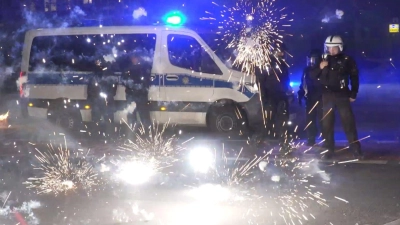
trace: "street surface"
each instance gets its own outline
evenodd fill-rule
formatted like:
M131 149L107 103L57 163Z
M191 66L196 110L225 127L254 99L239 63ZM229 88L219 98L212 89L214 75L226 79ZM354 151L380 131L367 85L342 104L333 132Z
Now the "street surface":
M214 202L222 193L218 190L208 190L204 193L194 197L189 194L195 189L194 185L185 185L177 179L171 179L160 178L141 186L133 186L116 182L103 185L96 191L87 196L82 193L70 193L65 196L37 195L25 188L22 184L32 172L29 168L20 161L18 166L14 163L16 159L9 158L11 162L3 161L1 174L3 195L11 193L8 201L15 201L15 205L33 200L40 203L40 207L32 210L33 214L40 222L31 224L102 224L106 225L117 224L251 224L250 221L261 221L260 224L285 224L284 220L277 213L284 204L276 203L273 199L285 194L287 186L294 188L296 195L293 200L298 200L307 196L307 190L301 189L302 183L291 186L282 181L277 183L267 179L251 184L255 187L262 185L265 190L265 199L248 202ZM317 203L316 199L303 199L307 206L301 211L291 212L292 215L300 215L303 219L302 224L339 224L344 225L363 224L384 224L397 220L400 216L399 190L400 182L399 166L389 165L349 164L342 164L333 166L329 163L312 163L309 169L303 169L312 174L313 178L308 180L308 184L304 185L321 194L322 204ZM15 218L9 215L3 215L4 224L14 224ZM300 224L298 220L294 220L294 224ZM283 209L290 211L289 207ZM273 172L279 173L277 169Z
M339 122L336 129L337 155L333 160L325 161L320 159L324 151L321 147L304 147L304 125L301 121L305 113L300 111L294 124L299 126L299 139L294 142L292 154L282 156L275 140L266 140L259 143L242 136L225 137L209 133L206 129L173 128L165 132L165 138L175 134L183 150L177 163L152 175L150 180L140 185L129 184L126 180L117 178L119 173L116 169L123 162L117 160L108 172L102 169L118 158L124 140L114 138L123 133L119 130L107 130L111 137L96 134L97 129L84 129L77 134L70 135L47 121L20 118L16 96L1 96L0 101L0 114L10 111L9 126L0 130L0 202L4 205L0 212L0 224L42 224L46 225L81 224L111 225L116 224L255 224L296 224L383 225L400 219L400 144L399 140L400 128L399 109L394 105L400 98L397 94L400 86L391 84L363 85L357 100L354 104L361 142L366 156L365 160L355 161L348 147ZM88 195L81 189L56 196L52 193L38 194L24 184L29 178L41 175L40 170L34 170L32 165L38 165L38 161L34 156L46 150L49 142L56 146L67 143L69 149L94 166L94 171L102 181ZM269 154L261 163L255 163L252 170L242 173L250 175L234 184L226 181L224 176L219 176L195 173L185 160L186 154L194 149L212 152L219 156L217 163L228 175L254 157ZM129 172L131 177L138 171L144 175L146 170L137 169ZM10 206L16 207L15 211L9 210Z

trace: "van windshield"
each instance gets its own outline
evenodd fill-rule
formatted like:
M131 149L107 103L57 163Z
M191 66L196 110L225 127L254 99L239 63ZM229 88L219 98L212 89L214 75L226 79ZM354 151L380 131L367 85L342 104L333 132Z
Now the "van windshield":
M230 48L228 48L228 44L222 40L221 35L217 33L205 32L198 32L199 35L206 43L222 62L230 69L236 70L237 71L241 71L239 67L237 66L232 65L236 57L234 51L234 49Z

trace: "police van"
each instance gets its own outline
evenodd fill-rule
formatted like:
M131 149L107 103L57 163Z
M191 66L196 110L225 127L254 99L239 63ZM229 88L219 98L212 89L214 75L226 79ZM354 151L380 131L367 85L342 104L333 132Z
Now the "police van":
M215 53L197 32L183 27L155 26L105 26L103 27L85 27L30 30L26 33L19 81L21 100L26 108L28 116L50 119L69 129L76 129L79 124L92 121L92 106L88 100L88 84L92 76L99 74L112 77L118 80L114 101L120 103L114 114L114 122L118 123L127 118L125 88L119 80L125 64L130 62L125 59L130 53L139 49L143 54L143 58L151 64L151 83L148 94L148 100L151 107L151 118L158 123L166 123L191 126L207 126L219 132L229 132L244 126L262 125L262 108L257 86L253 78L227 65L222 58Z

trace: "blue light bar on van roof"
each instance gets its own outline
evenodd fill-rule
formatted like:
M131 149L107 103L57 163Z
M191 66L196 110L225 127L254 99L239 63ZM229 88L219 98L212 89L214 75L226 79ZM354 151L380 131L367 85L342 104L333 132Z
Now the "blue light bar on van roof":
M177 11L173 11L165 15L163 20L167 25L178 26L183 25L186 21L186 17L181 13Z

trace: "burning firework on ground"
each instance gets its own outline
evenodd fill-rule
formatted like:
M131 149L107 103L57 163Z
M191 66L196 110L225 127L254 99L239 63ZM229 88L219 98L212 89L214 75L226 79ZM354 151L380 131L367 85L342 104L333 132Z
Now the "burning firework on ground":
M211 152L206 149L197 148L192 151L191 158L191 163L195 171L201 173L205 174L205 184L201 184L200 186L193 189L190 194L196 199L203 202L209 202L213 203L218 202L230 202L232 203L248 199L250 192L244 185L252 179L254 174L254 170L258 165L259 162L269 156L267 155L260 157L256 157L243 163L243 161L239 160L242 152L239 153L236 158L228 160L224 151L222 153L222 158L220 159ZM229 163L232 161L233 159L233 163Z
M45 194L52 193L56 195L69 192L80 189L90 191L92 187L98 184L97 174L94 171L93 167L85 160L79 157L68 149L66 142L65 145L59 144L61 146L55 147L51 144L47 145L48 149L45 151L36 150L38 154L34 155L40 164L33 169L41 171L41 176L29 178L27 182L25 182L28 188L36 189L38 194L45 193Z
M325 171L319 171L314 161L302 162L297 158L275 160L272 154L273 149L262 156L257 156L244 162L241 158L242 151L234 158L228 159L223 152L220 166L209 165L208 175L204 184L194 188L189 194L200 202L216 203L220 204L224 207L239 205L246 208L245 212L242 211L244 217L250 224L263 223L269 223L274 224L283 222L287 224L301 224L315 217L311 212L313 206L328 206L323 194L317 190L319 181L313 175L318 174L322 175ZM215 157L211 152L202 151L205 156L200 158L196 149L196 159L213 157L203 161L209 164L215 164ZM204 173L206 170L195 170ZM330 183L324 179L322 183ZM199 161L195 164L198 168ZM200 168L206 168L205 165Z
M1 115L0 116L0 128L3 127L7 127L8 125L7 121L9 114L9 112L6 113Z
M165 132L169 124L159 125L154 123L147 127L141 125L137 130L133 129L132 130L134 137L119 148L123 153L117 160L112 163L118 166L118 170L117 177L131 184L142 184L149 180L151 176L163 169L172 166L174 162L178 161L180 152L184 149L180 145L176 144L176 136L172 135L169 137L165 137Z
M228 47L236 51L236 57L233 63L234 66L242 67L240 69L248 75L253 75L256 69L266 70L271 67L271 60L276 57L274 53L282 46L284 33L283 27L290 25L283 24L289 22L287 15L283 13L284 9L279 9L275 4L275 0L261 0L257 1L249 0L238 0L235 5L231 7L225 6L220 6L215 3L214 4L221 8L219 15L211 15L211 18L206 18L214 21L218 21L222 27L222 40Z
M134 134L133 140L129 140L120 148L125 151L132 152L136 157L147 158L154 158L162 162L165 158L170 159L170 163L176 161L179 153L183 147L175 145L176 137L174 134L169 137L165 137L165 132L169 124L159 125L154 123L148 127L142 125L135 131L131 130Z
M315 219L315 217L312 213L313 208L324 206L328 206L326 200L318 189L320 181L313 176L317 173L324 173L324 171L314 171L310 170L310 166L315 162L311 161L307 162L302 162L295 158L288 160L280 160L273 162L264 162L263 166L260 165L260 168L264 167L265 173L268 174L267 179L273 184L259 189L258 194L263 197L260 201L261 208L268 211L274 221L277 222L280 220L286 224L302 224L311 219ZM256 206L253 211L256 211L259 206L255 205Z

